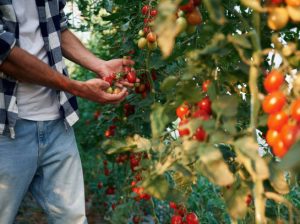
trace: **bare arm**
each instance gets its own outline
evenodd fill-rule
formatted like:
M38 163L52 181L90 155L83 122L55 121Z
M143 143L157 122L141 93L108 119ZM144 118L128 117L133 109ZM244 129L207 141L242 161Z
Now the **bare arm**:
M100 103L117 103L125 98L127 93L125 88L121 93L112 95L113 94L107 94L104 90L108 88L109 84L102 80L98 79L94 79L84 82L72 80L54 70L49 66L32 55L28 53L20 48L14 47L7 58L0 66L0 71L10 76L19 81L31 83L49 87L55 89L63 90L72 94L78 96Z

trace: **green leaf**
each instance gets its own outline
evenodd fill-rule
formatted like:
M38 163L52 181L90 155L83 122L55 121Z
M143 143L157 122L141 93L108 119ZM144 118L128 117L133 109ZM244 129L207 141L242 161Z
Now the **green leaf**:
M177 81L178 83L178 78L174 76L168 76L163 82L161 85L161 90L164 91L168 91L176 86Z
M232 173L230 171L227 164L226 164L220 151L216 148L212 146L209 145L200 149L199 150L199 154L200 158L196 168L197 169L212 182L220 186L224 186L231 185L234 181L234 177Z
M213 111L224 116L229 117L233 117L237 115L238 109L237 111L238 105L238 99L236 96L224 95L226 96L221 96L213 101L212 106Z
M228 35L227 39L229 39L227 40L233 44L246 49L251 49L252 46L249 40L243 35Z
M284 157L279 165L279 167L283 170L289 170L300 171L300 141L296 142L298 143L295 143Z
M284 171L280 170L277 165L274 162L269 164L270 174L270 178L269 178L271 186L279 193L281 194L285 194L289 193L289 186L286 179L284 175Z
M226 19L224 15L224 9L220 0L203 0L203 2L209 13L209 15L212 21L213 21L219 25L224 25L226 21Z
M158 138L164 130L167 124L170 122L169 117L165 112L165 108L162 105L158 104L154 104L153 107L152 112L150 116L151 121L152 135L154 138Z

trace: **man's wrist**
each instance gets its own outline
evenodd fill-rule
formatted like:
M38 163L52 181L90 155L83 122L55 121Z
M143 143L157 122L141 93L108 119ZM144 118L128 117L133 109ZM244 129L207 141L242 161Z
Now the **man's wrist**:
M107 61L100 59L96 58L98 59L96 59L92 61L91 62L91 66L90 70L97 74L97 75L102 77L104 76L103 74L103 70L106 70L104 69L105 67L105 62Z

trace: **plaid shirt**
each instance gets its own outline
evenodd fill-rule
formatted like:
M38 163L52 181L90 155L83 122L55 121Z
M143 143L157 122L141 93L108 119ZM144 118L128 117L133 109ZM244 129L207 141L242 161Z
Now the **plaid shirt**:
M63 9L66 3L66 0L36 0L36 4L38 9L40 28L44 41L50 66L67 77L68 75L63 59L61 47L61 32L67 28L67 18L63 11ZM0 134L9 133L12 138L15 138L14 128L16 121L18 118L18 108L16 100L16 95L18 83L17 81L0 72ZM0 66L8 55L13 47L19 45L19 26L14 9L12 4L12 0L0 0ZM79 119L77 108L78 110L76 98L68 93L61 91L57 91L60 103L60 111L62 116L65 120L65 123L71 126Z

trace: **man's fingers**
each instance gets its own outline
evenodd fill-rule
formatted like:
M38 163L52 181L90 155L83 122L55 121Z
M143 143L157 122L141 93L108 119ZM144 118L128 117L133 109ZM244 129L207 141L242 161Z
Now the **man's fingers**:
M99 79L99 83L98 83L101 89L108 89L110 87L110 83L107 82L103 80Z
M134 85L133 83L129 83L128 81L121 80L123 81L120 81L118 82L124 86L129 87L131 88L135 86Z
M132 66L136 63L132 60L128 59L122 59L123 61L122 62L123 66Z
M111 103L121 101L128 95L127 89L125 88L123 88L120 93L116 94L111 94L104 92L103 94L103 98L109 103Z

